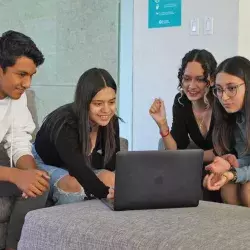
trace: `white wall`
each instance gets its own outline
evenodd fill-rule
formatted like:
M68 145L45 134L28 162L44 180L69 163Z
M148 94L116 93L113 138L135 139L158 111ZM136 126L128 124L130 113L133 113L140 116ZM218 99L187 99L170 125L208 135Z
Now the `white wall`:
M238 51L239 55L241 55L247 57L249 60L250 58L250 34L249 30L250 22L250 17L249 13L250 7L250 1L248 0L240 0L239 3L239 38Z
M155 29L148 29L148 1L142 0L135 0L134 5L133 70L133 121L132 132L133 150L141 150L156 149L159 137L158 129L149 115L148 110L152 102L155 97L160 97L164 99L166 106L169 124L171 125L172 119L172 109L173 99L177 91L177 73L181 59L186 52L194 48L204 48L210 50L215 56L219 62L225 58L237 54L238 50L238 10L239 4L238 0L183 0L182 23L181 27ZM214 18L214 35L203 35L203 20L205 16L210 16ZM201 20L200 27L200 36L189 36L189 27L190 19L197 17Z
M120 135L125 138L129 139L129 149L132 149L132 127L133 119L132 115L133 113L132 82L132 75L133 63L132 59L133 55L133 0L121 0L120 7L120 31L119 42L120 46L119 61L119 116L125 121L120 123Z

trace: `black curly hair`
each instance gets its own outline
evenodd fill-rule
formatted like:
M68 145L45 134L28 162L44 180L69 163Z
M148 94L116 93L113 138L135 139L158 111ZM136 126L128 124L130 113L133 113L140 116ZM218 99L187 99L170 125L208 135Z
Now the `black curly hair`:
M182 86L183 76L188 63L191 62L196 62L200 63L204 71L204 83L209 84L210 81L208 80L209 76L211 80L214 81L216 68L217 67L217 63L213 55L208 51L204 49L200 50L201 49L194 49L185 54L185 55L182 60L182 63L180 69L179 67L178 75L179 83L177 88L181 93L181 95L178 100L181 105L183 105L181 101L182 96L183 98ZM213 100L213 96L211 88L210 87L209 91L204 100L208 107L212 104Z
M194 49L185 54L184 58L183 56L181 67L179 68L178 75L179 83L178 88L179 90L182 86L183 75L187 65L190 62L196 62L200 63L204 71L204 81L208 83L209 83L208 78L210 75L210 78L214 79L215 71L216 71L217 63L213 55L208 51L204 49L200 50L201 49Z

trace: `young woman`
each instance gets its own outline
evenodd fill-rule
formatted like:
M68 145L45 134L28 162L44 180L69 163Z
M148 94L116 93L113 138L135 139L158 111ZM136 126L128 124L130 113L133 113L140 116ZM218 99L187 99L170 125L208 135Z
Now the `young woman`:
M77 85L75 95L74 102L61 107L57 109L47 116L41 128L37 134L33 149L37 164L43 170L47 171L50 175L51 197L56 204L70 203L84 200L93 196L99 198L113 198L114 194L114 182L115 158L116 152L120 150L118 117L116 115L116 83L110 74L105 69L92 68L84 73L80 78Z
M212 173L204 178L204 186L211 190L221 190L222 197L225 202L231 204L239 204L250 207L250 92L250 61L243 57L237 56L224 60L219 66L216 73L216 78L214 91L214 95L217 97L215 101L214 108L215 122L213 134L213 139L215 150L222 157L216 157L213 163L207 166L206 169L211 171ZM232 155L229 154L235 150L238 160Z
M214 83L214 75L217 64L215 59L211 53L205 50L194 49L186 54L182 60L182 64L179 70L178 75L179 83L178 88L181 92L176 95L173 106L173 121L170 133L168 123L166 119L166 115L164 103L161 99L155 99L149 111L152 117L159 127L161 136L162 136L165 148L170 150L185 149L188 147L191 138L198 147L204 150L204 162L210 162L214 159L212 140L212 132L213 124L212 109L211 105L213 97L211 87Z

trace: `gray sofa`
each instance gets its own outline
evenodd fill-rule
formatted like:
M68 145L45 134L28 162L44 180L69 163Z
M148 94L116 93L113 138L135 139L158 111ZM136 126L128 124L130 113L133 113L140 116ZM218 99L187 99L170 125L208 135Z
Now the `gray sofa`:
M5 248L5 244L6 232L8 222L10 215L13 202L13 198L9 197L0 197L0 249L4 249ZM32 115L34 121L36 125L36 130L34 131L33 138L34 138L37 131L39 127L38 124L37 114L36 107L35 98L35 94L32 90L28 90L27 93L28 107ZM4 149L2 144L0 144L0 165L9 166L9 159ZM120 138L121 150L126 151L128 150L128 142L125 138Z
M163 209L159 210L145 210L116 212L112 211L98 199L84 202L47 208L29 212L26 217L22 233L21 239L18 246L18 250L99 250L103 249L132 250L202 250L250 250L250 210L247 208L207 202L201 201L199 206L195 208Z
M164 143L163 144L163 140L161 137L158 142L158 150L162 151L165 150ZM190 138L190 142L187 148L188 149L198 149L198 147Z

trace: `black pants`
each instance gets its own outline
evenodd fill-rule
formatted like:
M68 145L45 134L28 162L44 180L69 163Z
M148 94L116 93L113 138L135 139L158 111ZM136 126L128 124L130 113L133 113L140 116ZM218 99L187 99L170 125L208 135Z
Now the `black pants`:
M45 207L48 194L48 192L45 193L41 196L39 196L35 198L31 198L25 199L21 197L21 191L13 184L6 182L0 182L0 197L14 197L14 202L8 226L7 233L6 244L6 248L10 248L17 249L17 245L21 235L21 232L24 222L25 215L30 211L41 208Z

